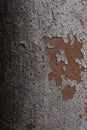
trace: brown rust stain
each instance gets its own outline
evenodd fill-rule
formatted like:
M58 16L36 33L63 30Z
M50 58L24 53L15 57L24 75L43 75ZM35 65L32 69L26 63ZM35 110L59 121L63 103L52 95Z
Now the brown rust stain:
M62 91L62 96L65 100L72 99L75 92L75 87L66 86Z
M82 44L79 42L78 42L76 37L74 36L73 35L74 42L73 40L73 45L70 44L70 40L68 40L68 43L64 43L64 42L65 41L60 38L50 38L52 39L45 37L43 37L43 41L44 41L46 45L48 44L54 47L52 48L46 47L46 49L45 50L47 55L50 59L50 60L49 64L52 70L52 71L49 75L49 80L52 80L54 78L56 82L57 87L58 86L62 85L62 82L60 77L61 75L65 75L65 77L71 80L76 80L78 84L81 80L81 75L80 77L82 70L83 72L83 68L82 67L78 67L80 66L76 63L75 64L75 59L77 58L82 59L83 57L82 53L81 52ZM59 53L60 50L64 50L64 52L68 61L68 64L65 65L65 63L61 61L57 64L56 61L56 54L60 54ZM66 68L66 71L63 71L63 66L67 67Z
M31 129L35 128L35 125L31 123L29 124L27 124L27 126L28 130L33 130Z

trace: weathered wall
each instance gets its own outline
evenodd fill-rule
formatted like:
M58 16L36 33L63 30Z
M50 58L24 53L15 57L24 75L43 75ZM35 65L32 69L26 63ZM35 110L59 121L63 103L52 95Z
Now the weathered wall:
M1 67L6 69L2 69L1 74L4 72L3 78L1 84L1 92L0 96L1 100L1 120L1 129L5 130L9 129L10 130L64 130L87 130L87 94L86 96L87 88L87 69L86 71L87 63L87 14L87 10L86 8L87 4L87 0L32 0L18 0L9 1L6 7L8 7L4 17L4 14L2 10L1 25L2 25L0 33L1 41L2 45L1 46L0 54L3 52L4 58L0 55L1 60Z

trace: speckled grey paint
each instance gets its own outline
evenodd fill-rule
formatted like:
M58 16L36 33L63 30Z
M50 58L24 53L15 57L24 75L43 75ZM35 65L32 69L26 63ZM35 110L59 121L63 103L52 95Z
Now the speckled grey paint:
M9 113L9 117L7 113L7 119L3 119L4 121L2 126L3 130L7 130L7 128L10 130L23 130L27 129L25 124L33 123L35 126L34 130L85 130L87 129L85 117L81 119L79 115L84 113L84 101L87 101L85 97L87 88L87 71L84 63L87 64L87 24L87 0L66 0L62 6L61 4L61 0L21 0L15 0L8 3L8 13L13 21L13 34L10 30L4 37L6 36L10 39L10 43L8 42L12 50L11 54L13 54L14 58L12 58L12 62L10 64L12 68L8 67L7 68L6 76L5 78L9 81L11 80L8 90L12 89L12 93L14 93L16 98L12 100L12 96L10 96L10 102L14 101L12 108ZM49 61L50 59L46 56L45 51L45 45L42 39L43 36L47 36L51 38L54 37L59 37L65 41L65 44L68 40L67 33L69 36L73 46L73 35L77 36L78 41L82 42L83 44L82 52L84 56L80 65L85 68L84 72L81 76L82 82L78 84L76 81L71 81L70 79L66 81L63 75L62 78L62 86L57 87L54 79L48 82L48 74L52 71L49 65ZM62 97L61 92L66 85L71 85L71 86L75 85L76 89L73 99L65 101ZM84 27L80 24L82 19L84 22ZM12 76L8 76L10 72ZM14 85L13 88L11 88L11 85ZM15 110L13 109L15 105ZM14 90L15 87L15 92ZM6 83L5 84L6 87Z

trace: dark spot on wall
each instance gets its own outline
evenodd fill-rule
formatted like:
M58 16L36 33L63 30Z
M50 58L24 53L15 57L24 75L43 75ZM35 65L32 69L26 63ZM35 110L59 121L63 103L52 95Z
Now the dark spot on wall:
M45 50L46 54L50 59L49 66L51 67L52 71L53 72L49 73L48 78L49 76L49 80L55 79L56 83L57 87L58 86L62 85L62 82L60 76L63 75L67 78L71 80L76 80L78 84L80 81L81 83L81 73L83 70L83 68L81 67L79 67L78 63L75 63L75 59L78 58L78 59L82 59L83 57L82 52L81 54L82 43L78 42L76 37L74 35L73 45L71 45L70 40L66 43L64 43L64 40L60 38L50 38L52 39L45 37L43 37L43 42L44 40L46 46L47 45L49 44L51 46L53 46L53 48L50 48L47 46ZM65 63L61 61L58 63L56 63L56 54L59 54L60 49L61 50L63 50L65 54L68 61L68 64L65 64ZM63 66L67 67L66 68L66 71L63 71Z
M29 124L27 124L27 126L28 130L33 130L31 129L35 128L35 125L31 123Z
M24 43L20 43L20 46L25 49L25 44Z
M66 86L62 91L62 96L65 100L72 99L75 92L75 87Z
M83 117L81 113L79 116L82 120Z

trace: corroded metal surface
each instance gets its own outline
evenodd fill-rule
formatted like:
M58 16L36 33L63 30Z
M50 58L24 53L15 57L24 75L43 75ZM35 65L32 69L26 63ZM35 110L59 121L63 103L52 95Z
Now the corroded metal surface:
M87 1L85 0L33 0L17 0L5 2L5 5L1 0L0 9L1 19L0 22L2 26L0 29L0 38L1 42L0 57L0 67L5 69L0 69L1 79L1 89L0 98L1 100L0 105L2 104L1 112L1 116L4 120L0 120L1 124L0 126L2 130L25 130L29 129L42 130L87 130L87 113L86 109L87 99ZM6 7L7 11L5 13L5 21L3 13ZM46 36L46 40L44 42L43 37ZM5 7L1 9L4 4ZM10 22L7 22L9 18ZM5 73L2 79L3 73ZM6 58L1 58L4 56ZM49 44L46 42L49 41Z

